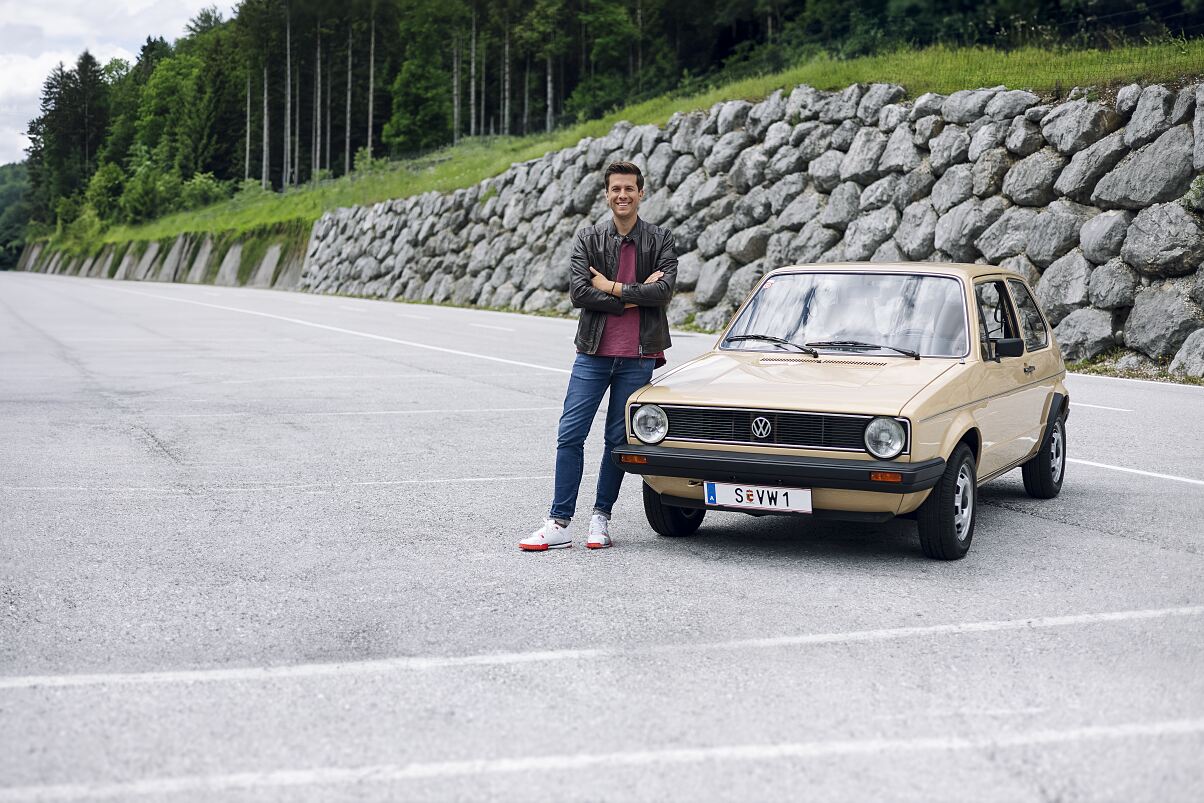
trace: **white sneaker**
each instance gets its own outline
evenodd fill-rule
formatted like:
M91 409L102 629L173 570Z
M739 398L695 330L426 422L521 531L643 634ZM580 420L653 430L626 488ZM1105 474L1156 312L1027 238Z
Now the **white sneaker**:
M613 546L613 541L609 534L608 530L609 520L604 516L600 514L593 514L590 521L588 538L586 544L587 548L594 549L607 548Z
M543 526L526 538L519 541L520 549L526 551L544 551L550 549L571 548L572 537L567 534L567 528L563 527L554 519L548 519Z

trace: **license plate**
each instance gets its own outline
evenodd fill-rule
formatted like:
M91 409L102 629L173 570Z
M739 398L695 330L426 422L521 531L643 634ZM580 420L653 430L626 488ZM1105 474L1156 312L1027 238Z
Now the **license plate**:
M812 512L811 489L738 485L706 482L704 488L707 505L752 509L808 513Z

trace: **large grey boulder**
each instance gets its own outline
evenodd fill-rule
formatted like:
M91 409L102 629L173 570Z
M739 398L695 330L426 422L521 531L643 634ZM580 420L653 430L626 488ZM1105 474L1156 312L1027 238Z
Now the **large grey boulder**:
M1175 286L1168 284L1158 287L1147 287L1139 293L1124 326L1124 345L1139 351L1156 360L1167 360L1174 356L1192 332L1204 327L1204 315L1199 306L1182 295Z
M1081 202L1088 201L1099 180L1112 169L1129 151L1124 142L1124 131L1117 131L1075 154L1055 182L1054 188L1057 193Z
M704 134L695 139L691 152L700 163L705 161L713 151L714 147L718 140L718 136L713 134Z
M910 110L907 106L901 103L892 103L884 105L879 114L878 125L879 129L885 133L891 133L898 127L906 122L909 114Z
M574 190L572 194L571 211L581 214L587 214L602 197L604 188L602 176L595 171L586 175Z
M772 213L772 207L768 191L763 187L755 187L737 201L732 214L736 228L742 230L763 223L769 219Z
M944 131L945 121L938 115L932 115L915 120L913 128L913 142L916 146L928 148L932 140Z
M794 146L786 145L777 150L765 168L765 180L772 182L778 181L785 177L803 174L806 167L806 161L798 149Z
M670 209L673 217L680 219L687 218L695 208L695 197L708 180L706 175L701 169L687 176L677 187L670 202Z
M899 124L891 134L880 159L878 167L881 172L906 172L914 169L920 165L922 158L919 150L913 142L911 129L906 124Z
M834 126L814 121L809 121L796 126L792 132L790 144L798 149L801 156L805 162L809 162L831 149L831 137L836 130Z
M840 176L842 181L852 180L864 185L870 183L879 176L878 164L887 143L887 137L876 128L863 127L857 133L841 164Z
M1092 266L1077 249L1065 255L1048 267L1042 275L1035 288L1038 301L1050 322L1056 326L1075 309L1087 306L1089 302L1088 289Z
M1027 207L1013 206L1006 211L976 239L975 244L985 258L992 264L998 264L1000 260L1019 254L1027 247L1031 228L1038 215L1037 210Z
M1004 141L1005 147L1012 153L1018 156L1023 157L1033 154L1042 148L1045 142L1038 125L1021 117L1016 117L1012 122Z
M1002 190L1003 180L1013 164L1013 159L1005 148L994 148L983 153L974 164L972 171L972 191L975 196L982 198L992 195L998 195Z
M936 227L939 216L928 200L921 200L906 206L893 239L902 251L912 261L924 260L933 252Z
M1170 122L1172 126L1191 122L1196 103L1197 86L1185 86L1176 93L1175 100L1172 110Z
M950 167L936 182L931 191L931 202L938 213L942 214L972 196L972 169L970 165L963 164Z
M767 165L769 160L760 146L754 145L745 149L736 159L728 175L728 180L732 188L738 192L748 192L751 188L760 184L764 178Z
M726 195L728 190L728 179L720 175L710 177L694 192L690 202L691 211L705 208Z
M691 154L684 154L678 157L671 168L665 183L671 190L676 190L686 178L698 170L699 164L696 158Z
M823 192L831 192L840 182L840 173L844 155L841 151L829 150L811 161L808 167L808 173L816 187Z
M1204 171L1204 83L1196 86L1196 100L1193 120L1194 146L1193 167L1195 171Z
M791 230L798 230L822 213L827 204L828 196L819 193L810 188L801 193L779 214L777 223L780 228Z
M753 142L752 137L743 129L729 132L720 137L703 163L708 174L712 176L729 170L741 152Z
M1047 204L1055 198L1054 185L1058 176L1066 162L1066 158L1053 149L1047 147L1017 162L1005 176L1002 187L1003 194L1017 204L1028 206L1039 206Z
M845 121L838 126L832 134L830 140L830 147L846 153L852 145L857 134L862 128L861 124L855 119L851 119Z
M869 261L879 263L897 263L909 261L896 242L892 239L887 239L871 256Z
M870 211L889 205L893 205L900 180L899 174L890 173L868 186L861 195L859 208L861 212Z
M902 209L912 203L928 197L936 181L936 177L926 159L917 168L905 174L901 179L897 187L895 199L896 207Z
M882 244L888 240L898 225L900 217L899 212L892 206L885 206L855 218L847 227L844 239L845 257L853 261L862 261L870 258Z
M807 176L803 174L794 174L784 177L772 185L767 191L767 197L769 198L772 214L780 214L797 196L803 192L807 185Z
M803 264L816 262L823 254L827 252L841 240L841 232L825 227L817 220L813 220L802 229L791 244L789 251L789 261L793 264Z
M946 96L938 93L930 92L925 93L918 97L913 105L910 117L911 121L915 121L921 118L929 116L940 115Z
M980 89L978 90L962 90L956 91L947 97L941 107L941 114L948 121L954 123L970 123L983 116L989 103L1001 91L997 89Z
M813 119L817 116L817 106L823 98L822 93L814 88L807 85L798 85L791 92L786 104L784 119L788 122L795 123Z
M993 223L1000 217L1005 210L1006 203L996 197L983 201L973 197L942 215L937 222L934 240L935 248L944 252L960 262L971 262L980 255L973 242Z
M694 298L698 305L705 308L713 306L721 300L726 294L730 277L736 266L734 262L730 257L723 255L706 261L702 264L695 288Z
M977 161L984 152L1001 146L1008 132L1008 124L1001 122L988 121L977 127L972 133L967 158L972 162Z
M696 139L702 135L708 118L702 114L687 114L685 115L675 115L677 122L670 139L671 148L678 153L692 153ZM673 125L672 119L669 126Z
M1107 351L1116 345L1113 326L1113 313L1104 310L1087 307L1071 311L1055 328L1055 335L1063 356L1068 362L1089 359Z
M1142 93L1142 87L1138 84L1134 83L1123 87L1117 92L1115 106L1117 113L1123 116L1127 117L1131 116L1135 109Z
M1123 125L1123 119L1113 111L1098 103L1085 100L1074 100L1056 106L1041 119L1041 130L1046 141L1063 154L1072 154L1092 144Z
M1103 264L1119 254L1129 226L1134 216L1131 212L1120 210L1110 210L1097 215L1086 222L1080 232L1080 242L1084 255L1095 264Z
M769 238L772 232L768 226L757 226L738 232L727 242L726 249L727 253L740 264L746 264L758 259L765 255Z
M1034 263L1040 266L1047 266L1077 245L1081 228L1095 211L1087 207L1083 207L1064 200L1060 200L1041 211L1033 221L1029 234L1027 254Z
M970 139L969 135L962 126L950 125L944 128L941 133L929 142L930 156L930 161L933 171L939 176L952 165L967 161Z
M855 116L865 88L859 84L855 84L848 87L839 93L830 96L820 104L819 113L819 120L828 123L840 123Z
M789 264L790 245L796 236L795 232L788 230L779 230L771 235L767 243L765 256L763 258L764 262L772 269Z
M742 100L734 100L723 103L717 118L717 133L721 137L743 127L752 109L752 103Z
M1121 252L1122 259L1140 272L1150 276L1178 276L1194 272L1204 260L1204 227L1198 217L1189 212L1177 203L1163 203L1141 210L1129 226Z
M1189 335L1177 352L1169 367L1169 373L1194 377L1204 377L1204 328L1196 330Z
M767 266L764 261L760 259L735 270L730 277L727 292L724 299L731 307L735 308L745 300L767 271Z
M730 218L725 218L709 224L698 237L696 246L701 255L705 258L710 259L723 253L726 249L728 242L736 230Z
M871 85L866 91L859 102L856 114L860 120L868 125L877 125L879 121L879 114L883 107L903 98L906 93L903 87L893 84L877 83Z
M829 201L819 218L820 223L828 227L843 230L858 215L861 191L861 187L857 183L850 181L841 184L830 193Z
M1152 85L1146 87L1141 93L1132 116L1124 130L1124 143L1131 148L1136 148L1151 142L1171 127L1171 119L1175 101L1175 93L1160 85Z
M1118 257L1105 263L1093 271L1089 283L1089 301L1093 306L1103 309L1129 308L1133 305L1140 282L1140 276Z
M1035 288L1040 278L1040 272L1037 268L1024 254L1019 254L1005 259L999 264L1002 269L1010 271L1019 275L1025 279L1031 287Z
M994 95L985 107L985 114L996 120L1008 120L1022 115L1029 108L1037 104L1040 99L1036 94L1023 90L1013 90L1000 92Z
M1190 126L1180 125L1165 132L1153 142L1128 155L1110 172L1099 181L1091 197L1093 202L1103 207L1140 209L1149 205L1181 197L1191 183L1192 169L1188 156L1193 145L1193 134Z
M778 120L768 127L765 133L764 140L761 146L767 156L771 157L782 147L789 144L793 129L792 125L782 120Z
M776 90L766 98L753 106L749 111L745 124L745 128L754 138L759 139L763 138L769 128L775 123L782 120L785 115L786 105L781 90Z

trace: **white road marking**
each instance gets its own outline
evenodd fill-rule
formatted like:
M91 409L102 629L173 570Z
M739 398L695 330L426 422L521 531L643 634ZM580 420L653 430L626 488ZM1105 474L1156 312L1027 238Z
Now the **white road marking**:
M1071 409L1082 407L1105 410L1123 412L1135 412L1131 409L1112 407L1108 406L1088 404L1075 401L1071 401Z
M1068 372L1069 376L1077 378L1082 377L1091 379L1137 383L1146 384L1157 386L1165 389L1170 388L1196 390L1204 390L1204 386L1183 383L1142 379L1125 377L1117 377L1095 374Z
M0 677L0 690L37 688L272 680L286 678L356 675L482 666L501 666L574 661L677 653L744 650L887 641L911 638L993 632L1019 631L1204 615L1204 605L1197 606L1098 613L828 633L820 633L712 642L664 644L625 648L587 648L450 656L410 656L387 659L299 664L293 665L113 673Z
M240 308L172 297L170 296L101 285L109 290L162 300L188 304L282 321L322 330L443 353L564 374L570 374L570 370L442 347L323 324L296 318Z
M511 332L516 331L513 328L489 325L473 323L468 325L477 328L487 329L500 331Z
M1116 471L1163 479L1197 485L1204 486L1204 480L1190 478L1129 468L1073 458L1066 458L1068 462Z
M335 411L285 413L279 414L267 411L248 411L221 413L143 413L144 417L157 418L215 418L278 415L280 420L288 420L296 418L315 417L364 416L435 414L499 413L562 410L562 406L543 406L539 407L504 408L441 408L410 410Z
M214 793L238 790L294 788L321 785L353 785L437 779L575 771L603 768L706 764L719 761L763 762L781 760L808 760L904 753L981 751L1144 738L1196 737L1204 733L1204 719L1180 719L1058 729L1031 730L985 737L939 737L858 739L766 744L744 744L697 747L656 748L605 753L545 754L508 758L381 764L352 767L324 767L152 778L121 782L91 782L0 788L0 802L24 800L47 801L117 799L146 795L167 796L189 793Z
M337 305L340 309L358 312L365 311L368 309L366 307L349 305L344 304L342 305Z
M394 317L398 317L425 321L430 320L430 316L424 316L406 313L394 313Z

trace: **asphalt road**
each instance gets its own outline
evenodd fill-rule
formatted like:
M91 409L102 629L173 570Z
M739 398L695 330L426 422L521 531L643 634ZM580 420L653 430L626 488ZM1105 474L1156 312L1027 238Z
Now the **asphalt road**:
M1204 779L1204 465L1198 444L1204 389L1073 376L1068 479L1058 500L1027 499L1016 471L985 487L973 551L959 563L923 559L911 522L869 527L711 513L696 538L659 539L644 522L637 483L628 477L613 520L617 548L602 551L577 549L522 554L515 542L539 524L550 502L555 425L572 355L572 320L274 292L0 273L0 800L321 800L1198 800ZM670 367L709 348L711 337L679 334ZM587 447L587 473L600 457L600 430ZM580 509L589 510L592 476L586 476Z

